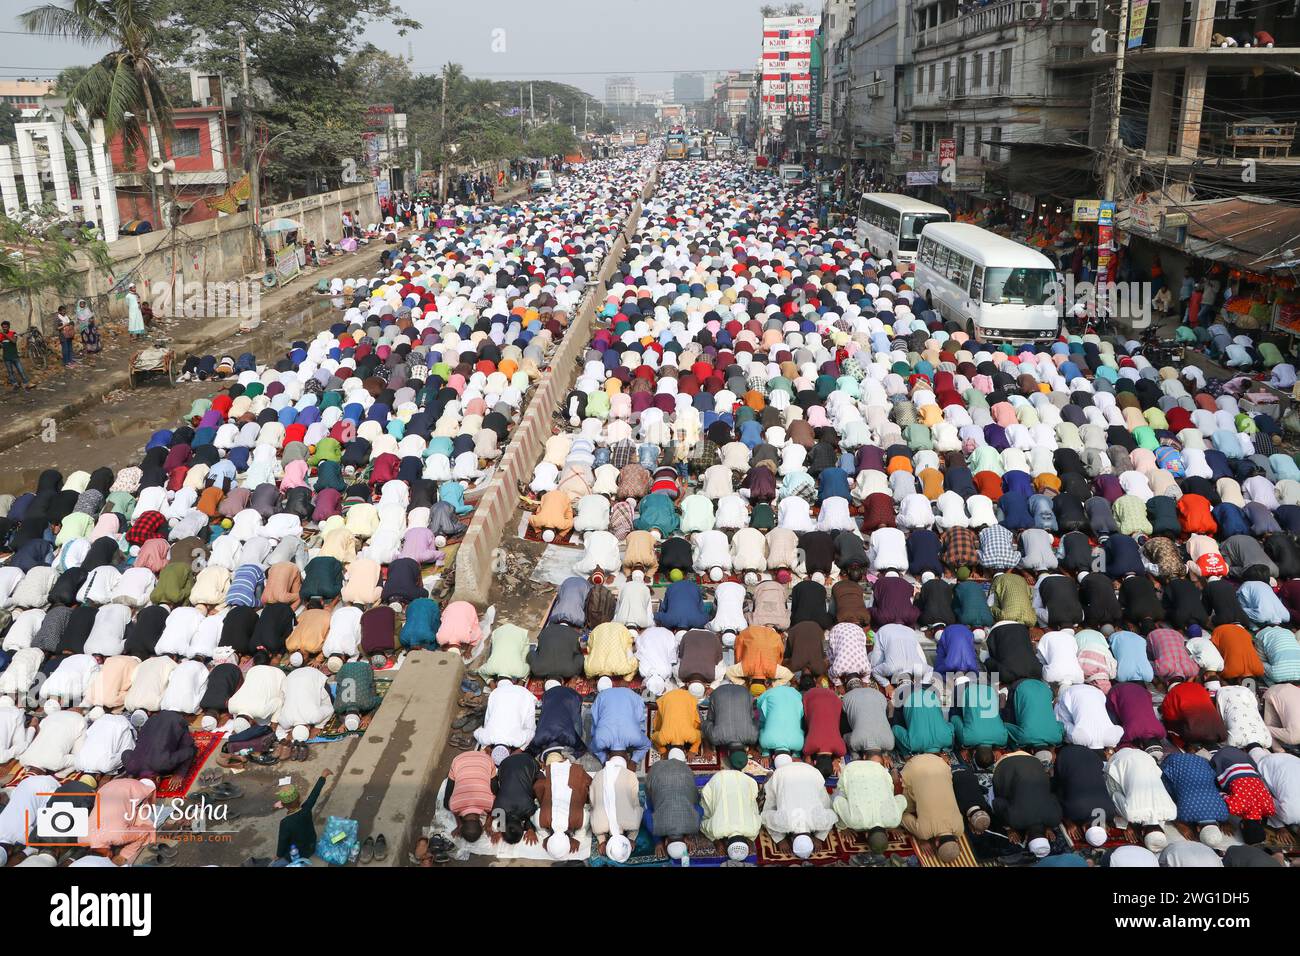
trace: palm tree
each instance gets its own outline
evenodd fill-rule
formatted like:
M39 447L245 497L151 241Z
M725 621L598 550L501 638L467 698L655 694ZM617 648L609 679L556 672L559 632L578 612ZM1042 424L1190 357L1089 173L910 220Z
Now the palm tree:
M113 49L76 79L67 93L69 100L83 106L92 118L103 120L107 136L121 135L126 153L131 156L140 148L151 158L155 153L148 132L153 131L165 159L172 129L172 105L164 85L162 55L159 47L162 22L167 15L168 0L64 0L64 4L48 3L32 9L18 17L26 30L33 33L50 33L88 45L110 45Z

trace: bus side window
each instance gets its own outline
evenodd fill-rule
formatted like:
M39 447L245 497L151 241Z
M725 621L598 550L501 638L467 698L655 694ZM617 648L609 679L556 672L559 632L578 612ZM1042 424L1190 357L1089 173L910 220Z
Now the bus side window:
M948 267L950 259L953 255L947 247L940 246L936 250L935 260L933 264L933 267L943 279L948 279Z
M969 289L971 297L977 302L981 300L982 296L983 272L982 267L976 266L973 271Z

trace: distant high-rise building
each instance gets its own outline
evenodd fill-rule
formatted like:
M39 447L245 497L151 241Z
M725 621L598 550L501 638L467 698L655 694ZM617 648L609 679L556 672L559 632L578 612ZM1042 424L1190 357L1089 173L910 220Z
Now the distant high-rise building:
M610 76L606 78L605 89L605 102L608 107L628 107L635 106L638 101L638 87L635 78L630 76Z
M684 104L695 103L705 100L705 82L703 74L697 73L680 73L675 75L673 86L673 97L676 102Z

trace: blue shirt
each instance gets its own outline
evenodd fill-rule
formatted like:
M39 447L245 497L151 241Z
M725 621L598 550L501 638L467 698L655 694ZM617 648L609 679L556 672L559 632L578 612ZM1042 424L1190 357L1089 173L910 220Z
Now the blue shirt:
M636 692L626 687L612 687L598 694L592 706L591 713L593 725L591 741L592 752L604 764L610 751L632 751L631 760L634 765L642 760L650 747L650 741L646 732L646 710L644 701Z

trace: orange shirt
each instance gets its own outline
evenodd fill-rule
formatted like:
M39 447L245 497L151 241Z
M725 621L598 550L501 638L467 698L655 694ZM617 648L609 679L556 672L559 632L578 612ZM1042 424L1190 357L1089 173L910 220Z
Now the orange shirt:
M693 752L697 752L701 742L699 711L695 697L686 688L679 688L662 695L656 703L655 729L652 735L652 742L658 750L665 751L674 746L688 747Z
M1250 633L1239 624L1228 624L1217 627L1212 633L1211 640L1224 658L1223 677L1233 679L1249 676L1263 677L1265 672L1264 667L1254 647Z
M734 648L736 661L741 663L745 677L768 679L774 678L784 656L784 642L779 633L770 627L762 626L752 626L742 631L737 637Z

